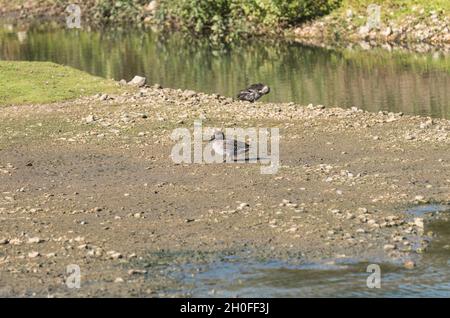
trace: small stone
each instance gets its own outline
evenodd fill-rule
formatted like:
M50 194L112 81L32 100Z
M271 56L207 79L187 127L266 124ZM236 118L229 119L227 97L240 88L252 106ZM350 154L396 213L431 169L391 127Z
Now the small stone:
M198 95L197 94L195 91L189 90L185 90L182 94L182 96L186 98L190 98Z
M0 245L5 245L9 243L9 240L5 238L1 239L0 240Z
M124 279L120 277L117 277L114 281L114 283L123 283L124 281Z
M109 99L109 95L106 94L102 94L99 98L100 101L105 101Z
M136 87L141 87L145 86L146 82L146 78L144 77L139 76L135 76L130 82L128 82L129 85L138 86Z
M241 210L244 209L244 208L249 206L249 204L247 203L240 203L240 204L237 208L237 210Z
M109 251L108 253L107 251L107 255L108 255L110 259L115 259L113 260L121 259L123 257L121 253L113 251Z
M414 261L410 260L406 261L405 260L404 267L407 269L413 269L416 265Z
M147 273L147 271L145 270L141 270L131 269L133 270L129 270L128 273L130 275L142 274L142 275Z
M383 249L386 251L388 251L396 249L396 246L392 244L388 244L384 245Z
M415 218L414 220L414 224L418 227L422 229L424 228L424 223L423 218Z
M88 250L87 256L92 257L99 257L103 254L103 250L99 248L94 248L96 249L93 249L89 251Z
M96 121L96 117L95 116L91 114L92 115L90 115L85 118L85 122L89 124L94 122Z
M34 238L29 238L27 242L29 244L35 244L40 243L45 241L43 240L38 237L32 237Z
M28 252L28 257L31 258L35 258L40 256L40 253L38 252L30 252L29 254Z

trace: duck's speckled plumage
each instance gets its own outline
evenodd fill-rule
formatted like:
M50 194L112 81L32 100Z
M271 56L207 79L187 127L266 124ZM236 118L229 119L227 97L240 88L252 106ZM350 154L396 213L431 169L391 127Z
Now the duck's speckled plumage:
M239 92L237 99L245 101L254 102L260 98L264 95L269 94L270 90L269 86L259 83L257 84L253 84L246 89Z

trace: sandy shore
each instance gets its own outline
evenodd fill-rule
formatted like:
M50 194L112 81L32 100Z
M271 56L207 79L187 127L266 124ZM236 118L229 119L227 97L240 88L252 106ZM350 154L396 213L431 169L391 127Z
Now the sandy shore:
M151 87L123 95L86 98L72 102L45 105L4 107L0 114L0 293L7 296L164 295L167 289L176 288L179 283L160 269L176 264L209 262L229 254L246 259L286 259L301 262L329 262L343 257L364 261L372 260L402 263L406 260L418 262L432 236L424 231L420 220L415 220L403 212L411 206L431 202L450 204L450 121L388 113L374 114L355 109L325 108L321 106L238 102L228 98L187 91ZM275 127L280 129L280 169L275 175L261 175L259 164L242 163L224 164L176 164L169 158L174 142L170 137L173 129L183 127L193 129L194 120L202 118L204 127ZM73 290L66 288L66 267L70 264L79 264L82 275L82 288Z

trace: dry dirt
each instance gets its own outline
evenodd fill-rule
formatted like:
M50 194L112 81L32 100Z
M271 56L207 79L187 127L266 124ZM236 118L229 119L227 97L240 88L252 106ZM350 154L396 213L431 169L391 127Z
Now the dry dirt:
M429 202L450 203L450 121L388 113L373 114L354 109L328 109L320 106L287 104L244 103L221 97L192 92L153 87L118 96L92 97L70 102L47 105L14 106L1 109L0 119L0 293L4 296L168 296L170 290L180 290L180 283L167 270L177 264L210 262L231 254L246 259L280 259L299 262L329 262L344 257L362 261L375 260L402 263L410 258L418 262L431 237L424 232L420 220L414 220L404 212L410 206ZM169 138L173 129L179 127L193 128L194 120L203 118L203 127L279 127L281 169L274 175L261 175L259 164L242 163L198 164L176 164L169 158L174 141ZM80 290L66 287L66 267L75 263L81 268L82 284Z

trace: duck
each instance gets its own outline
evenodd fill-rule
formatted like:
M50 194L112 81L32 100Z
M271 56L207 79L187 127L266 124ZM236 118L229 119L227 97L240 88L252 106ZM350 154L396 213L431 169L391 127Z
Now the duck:
M244 142L233 139L229 139L225 137L224 133L221 131L215 131L210 140L208 141L212 143L212 148L216 153L232 160L236 160L237 156L241 154L248 153L250 148L250 145Z
M252 103L256 101L263 96L269 93L270 91L270 87L264 84L260 83L256 84L253 84L244 90L241 90L237 96L238 99L244 101L248 101Z

